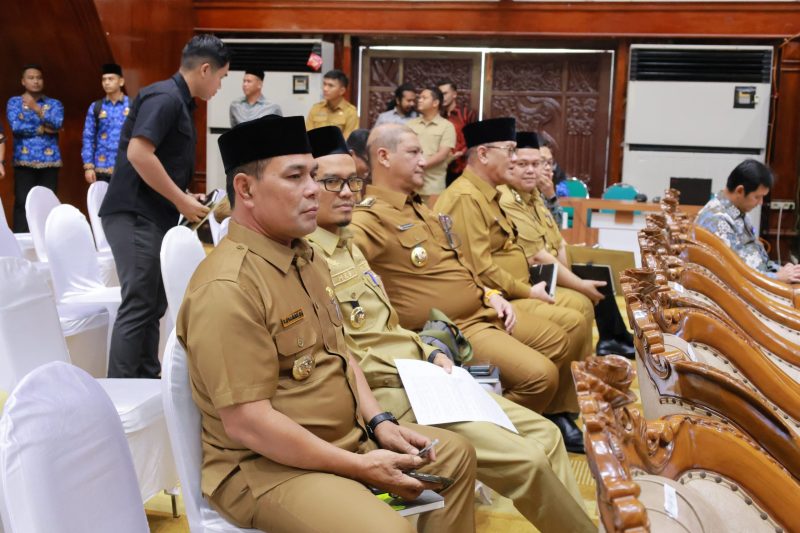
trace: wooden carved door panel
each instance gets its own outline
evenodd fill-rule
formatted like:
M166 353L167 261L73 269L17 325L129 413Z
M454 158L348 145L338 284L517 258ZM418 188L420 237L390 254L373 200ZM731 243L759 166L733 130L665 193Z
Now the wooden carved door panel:
M555 156L561 166L569 175L588 181L591 196L600 196L604 189L607 167L607 142L609 126L609 116L611 53L581 54L504 54L488 54L484 101L484 118L510 116L517 118L517 131L544 131L553 137L558 146Z
M365 128L372 128L379 114L387 109L387 105L394 97L394 88L403 83L411 83L418 91L443 79L450 79L457 85L459 94L458 101L477 109L479 95L480 79L480 54L468 53L415 52L370 50L365 54L364 67L365 71L362 78L362 96L363 102L360 125Z

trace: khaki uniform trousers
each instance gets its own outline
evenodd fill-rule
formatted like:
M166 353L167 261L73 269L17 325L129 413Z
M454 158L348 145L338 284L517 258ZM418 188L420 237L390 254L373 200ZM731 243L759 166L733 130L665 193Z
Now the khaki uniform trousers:
M518 320L511 334L497 328L487 328L481 323L466 326L462 331L473 347L475 362L487 361L501 368L501 381L504 391L504 397L538 413L556 412L550 407L559 390L559 369L563 366L569 367L568 360L570 343L567 333L558 325L535 315L527 310L519 309L516 302L512 302Z
M512 501L516 509L542 533L583 532L596 532L596 528L588 516L573 474L561 434L557 427L545 418L500 396L490 393L518 430L519 435L488 422L466 422L443 424L437 426L458 434L470 441L475 448L477 459L477 478L497 492ZM385 398L389 395L407 396L403 388L381 388L381 397ZM416 423L413 411L409 410L400 420ZM400 397L394 404L408 401Z
M445 500L445 508L419 515L416 530L411 523L378 498L360 482L332 474L320 472L310 472L288 480L257 498L252 493L242 472L238 470L223 482L209 499L212 507L238 527L254 528L271 533L409 533L416 531L427 533L474 533L474 489L476 461L473 446L462 437L442 429L403 422L402 424L431 438L437 438L441 441L436 447L437 462L425 466L421 471L453 478L455 482L441 493ZM370 440L364 447L365 452L377 448Z
M556 328L563 332L568 340L568 346L564 357L550 357L550 360L558 367L557 390L551 402L543 412L547 413L578 412L577 399L570 366L570 362L583 360L587 355L585 351L587 346L586 341L588 334L589 346L591 348L591 323L587 323L585 317L577 310L555 304L550 304L534 299L519 299L511 302L518 316L532 316L538 328L547 330Z

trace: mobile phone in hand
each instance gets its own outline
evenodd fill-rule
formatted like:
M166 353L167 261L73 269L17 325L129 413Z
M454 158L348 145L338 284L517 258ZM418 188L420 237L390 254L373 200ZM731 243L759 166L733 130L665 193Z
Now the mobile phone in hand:
M408 476L421 481L437 485L440 485L442 489L446 489L453 483L453 479L442 476L431 474L419 472L415 470L403 472Z

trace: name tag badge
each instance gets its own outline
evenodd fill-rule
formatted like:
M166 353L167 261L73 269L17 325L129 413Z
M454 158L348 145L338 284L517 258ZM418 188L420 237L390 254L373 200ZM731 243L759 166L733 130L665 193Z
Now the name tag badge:
M304 319L304 312L301 308L294 311L289 315L285 317L280 319L282 327L286 328Z

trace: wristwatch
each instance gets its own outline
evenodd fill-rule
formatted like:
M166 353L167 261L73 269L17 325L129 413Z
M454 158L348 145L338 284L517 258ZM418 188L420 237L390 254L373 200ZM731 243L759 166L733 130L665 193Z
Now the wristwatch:
M387 421L389 421L397 425L400 425L394 415L390 412L383 412L374 416L367 424L367 431L369 438L377 442L377 439L375 435L375 430L380 423Z

